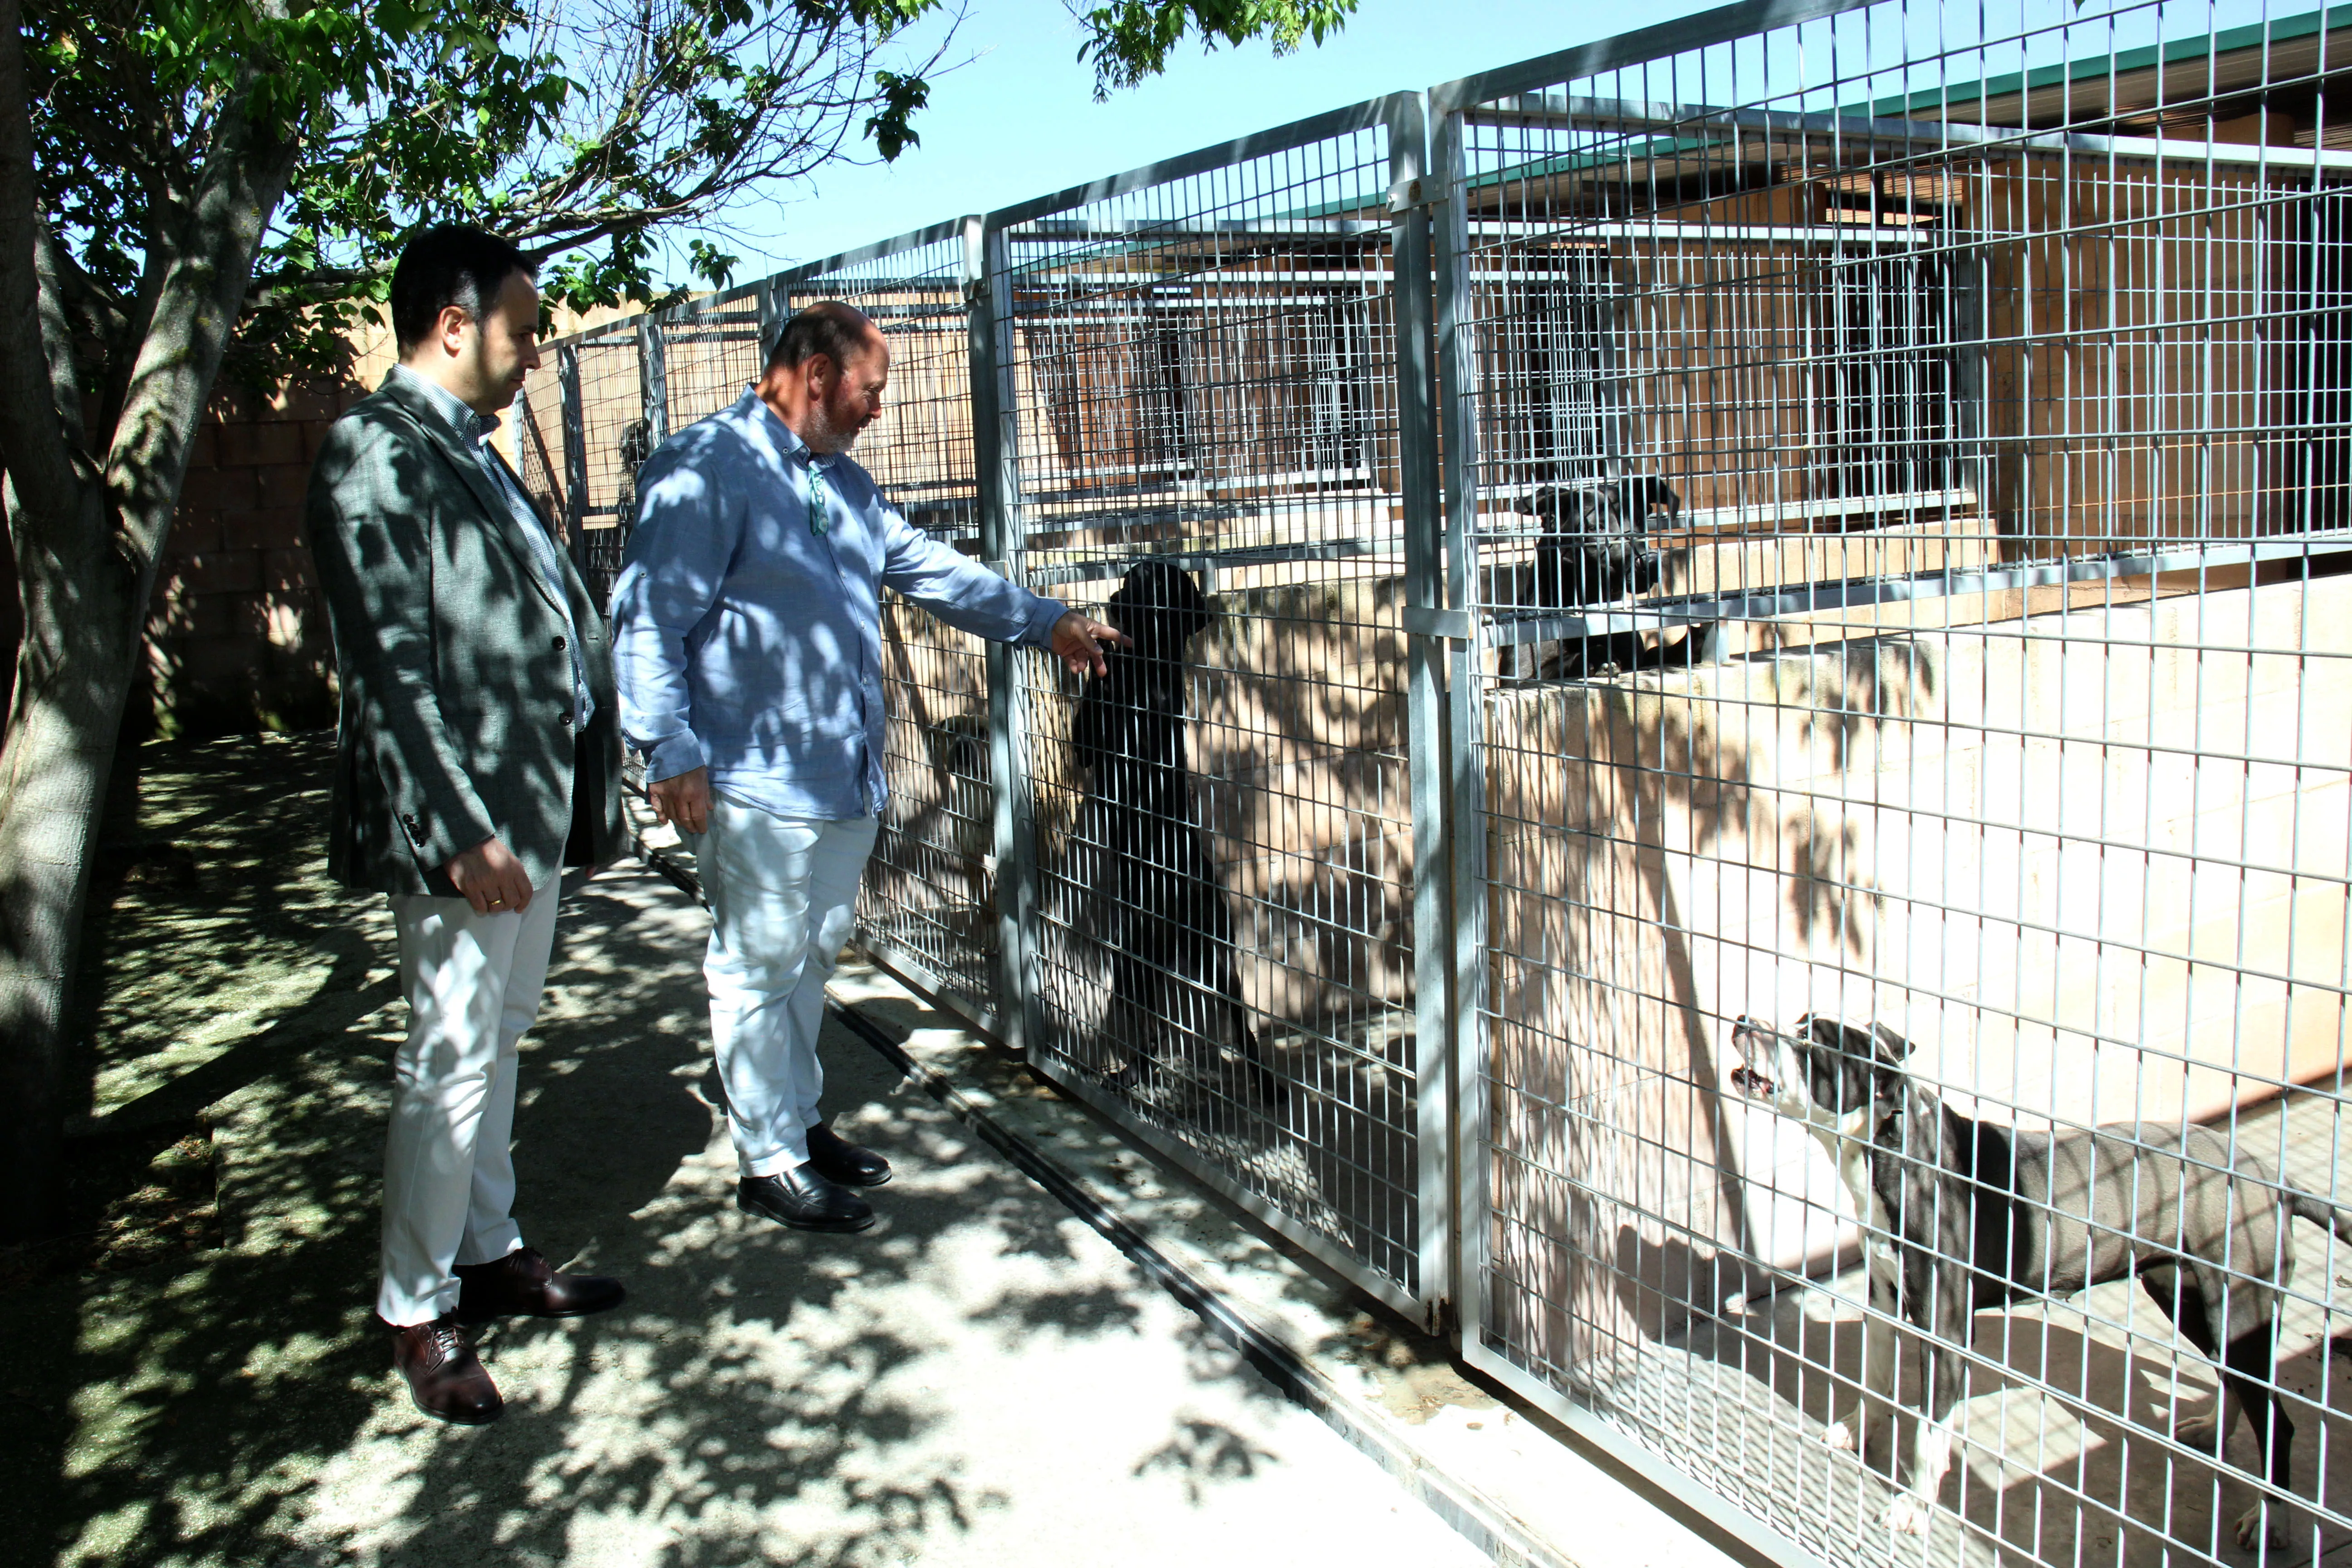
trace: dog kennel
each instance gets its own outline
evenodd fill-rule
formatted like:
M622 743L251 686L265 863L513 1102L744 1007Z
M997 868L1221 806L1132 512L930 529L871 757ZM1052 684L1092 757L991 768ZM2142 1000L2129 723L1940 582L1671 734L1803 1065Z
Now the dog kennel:
M593 578L610 582L651 445L736 396L788 311L822 297L859 304L894 345L890 402L856 451L918 524L1072 605L1135 616L1193 584L1213 612L1165 636L1156 679L1110 691L888 605L891 803L860 916L867 950L1154 1149L1776 1561L2150 1563L2324 1556L2352 1542L2352 1397L2326 1352L2352 1304L2352 1256L2300 1221L2294 1275L2226 1223L2211 1265L2243 1302L2279 1289L2275 1352L2252 1373L2294 1431L2280 1469L2233 1410L2218 1444L2174 1423L2217 1411L2216 1369L2128 1276L1989 1305L1946 1347L1964 1369L1945 1472L1915 1532L1885 1521L1912 1479L1921 1324L1867 1290L1864 1243L1918 1263L1923 1245L1845 1177L1813 1132L1736 1082L1735 1021L1845 1016L1906 1042L1881 1079L2012 1142L2106 1127L2100 1159L2191 1125L2226 1140L2183 1184L2254 1180L2352 1205L2338 1181L2352 851L2352 23L2324 11L2033 0L1998 9L1806 0L1733 5L1433 89L1375 100L566 339L520 407L519 454ZM1582 547L1557 499L1639 484L1654 575L1618 599L1580 603L1545 552ZM1946 1204L2000 1189L1903 1142L1880 1156L1895 1187ZM1160 748L1147 770L1107 768L1073 724L1123 703ZM1883 1390L1898 1439L1864 1459L1825 1439L1865 1387Z

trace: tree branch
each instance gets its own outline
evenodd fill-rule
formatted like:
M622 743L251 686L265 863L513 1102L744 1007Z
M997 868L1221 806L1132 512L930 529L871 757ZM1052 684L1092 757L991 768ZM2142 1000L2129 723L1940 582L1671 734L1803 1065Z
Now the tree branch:
M56 242L54 232L45 226L37 240L39 248L37 264L53 281L68 320L87 336L98 340L110 355L123 351L131 319L125 303L110 289L82 267L67 247Z
M37 236L43 236L35 172L20 0L0 0L0 448L23 518L60 521L75 515L78 489L89 476L87 456L80 451L79 381L63 310L43 277Z
M254 60L240 72L238 90L221 110L215 133L181 234L176 237L138 354L108 458L107 478L121 519L120 544L146 572L160 551L188 458L187 439L212 389L236 322L262 237L297 166L300 143L291 129L258 125L250 113L257 86L266 75L267 62Z

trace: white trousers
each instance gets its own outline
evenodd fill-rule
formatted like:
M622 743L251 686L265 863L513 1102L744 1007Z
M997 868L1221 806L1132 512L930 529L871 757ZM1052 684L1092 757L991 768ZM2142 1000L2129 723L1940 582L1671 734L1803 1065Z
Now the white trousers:
M535 889L526 910L478 915L463 899L394 895L402 985L411 1011L409 1034L394 1058L394 1099L386 1153L378 1312L394 1326L427 1321L455 1309L460 1289L451 1266L493 1261L523 1245L510 1210L516 1186L510 1146L520 1037L532 1023L541 997L555 928L561 887L552 879Z
M825 985L854 926L856 893L879 826L873 816L840 821L781 816L714 795L696 860L714 919L705 962L715 1053L740 1171L746 1178L773 1174L807 1162L806 1134L818 1121L823 1074L817 1053Z

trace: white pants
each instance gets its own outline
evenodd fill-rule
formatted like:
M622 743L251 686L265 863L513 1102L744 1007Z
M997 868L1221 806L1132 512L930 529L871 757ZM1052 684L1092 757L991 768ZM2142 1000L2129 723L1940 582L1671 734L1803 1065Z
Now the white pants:
M825 985L854 925L856 895L879 826L873 816L840 821L781 816L714 795L696 860L714 919L705 963L715 1052L741 1173L748 1178L772 1174L807 1163L806 1134L816 1124L823 1076L817 1053Z
M516 1188L509 1142L516 1100L517 1043L536 1016L551 954L561 889L553 879L535 889L526 910L478 915L464 900L398 895L389 899L397 931L402 986L411 1009L409 1036L394 1057L394 1101L387 1142L378 1312L394 1326L425 1322L455 1309L460 1289L451 1266L494 1261L523 1245L509 1211Z

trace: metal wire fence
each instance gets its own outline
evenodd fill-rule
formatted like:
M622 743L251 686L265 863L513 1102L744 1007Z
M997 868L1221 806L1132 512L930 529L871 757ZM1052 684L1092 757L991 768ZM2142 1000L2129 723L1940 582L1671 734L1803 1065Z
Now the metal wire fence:
M2323 12L2040 0L1967 12L1883 0L1719 11L1296 124L562 342L523 404L523 471L609 574L647 445L736 395L784 314L821 297L858 303L890 338L893 405L856 452L916 524L1130 633L1139 646L1090 682L887 605L891 806L861 910L861 941L1063 1085L1391 1304L1458 1330L1464 1357L1779 1560L2170 1563L2352 1542L2346 1391L2326 1353L2338 1310L2338 1140L2352 889L2352 39Z
M2344 307L2330 89L2347 39L2316 16L2268 20L2257 7L1868 5L1749 32L1709 19L1444 89L1453 539L1482 636L1461 661L1462 762L1482 777L1486 831L1462 844L1475 893L1465 1112L1466 1352L1526 1387L1563 1392L1790 1540L1836 1560L2147 1562L2229 1557L2269 1531L2325 1552L2352 1527L2328 1357L2336 1237L2280 1210L2282 1163L2332 1195L2345 973L2347 666L2334 615L2344 476Z
M1406 1303L1417 1300L1422 1269L1411 889L1412 838L1402 651L1403 518L1390 136L1402 104L1386 101L1261 137L1245 155L1048 199L990 217L992 282L1006 307L1023 562L1030 582L1121 626L1138 644L1108 678L1077 683L1043 656L1020 665L1037 885L1030 1058L1286 1230L1317 1237L1368 1285Z

